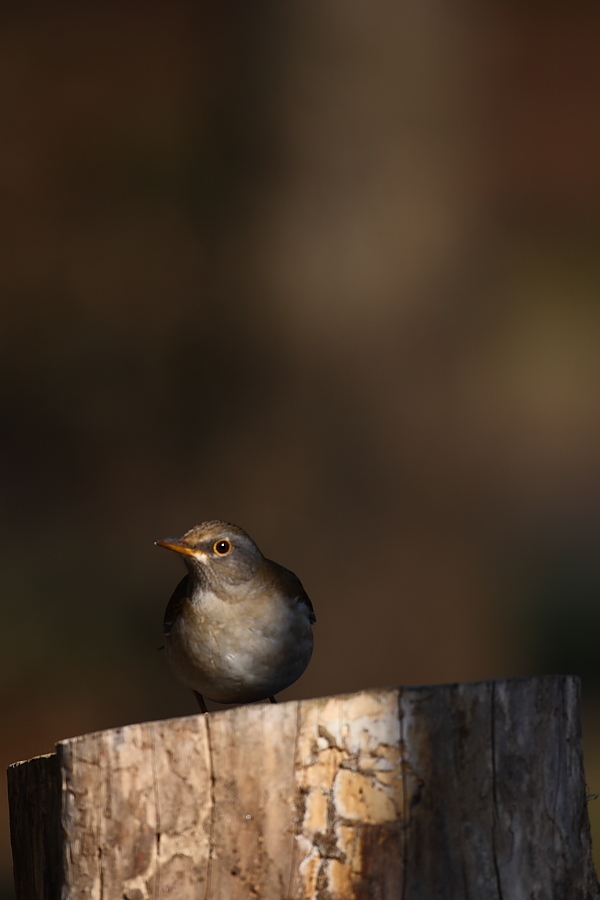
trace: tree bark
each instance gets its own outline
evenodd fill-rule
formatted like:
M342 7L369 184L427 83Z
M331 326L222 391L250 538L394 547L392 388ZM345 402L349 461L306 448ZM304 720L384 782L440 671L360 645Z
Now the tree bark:
M54 754L9 767L9 794L17 900L143 900L167 896L181 900L299 899L329 900L598 900L600 894L592 862L580 739L579 681L567 675L466 684L372 690L350 695L272 705L252 705L206 715L134 725L62 741Z

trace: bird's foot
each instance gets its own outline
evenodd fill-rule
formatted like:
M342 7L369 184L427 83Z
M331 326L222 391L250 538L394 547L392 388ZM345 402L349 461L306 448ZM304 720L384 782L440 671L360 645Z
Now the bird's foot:
M196 698L202 713L207 714L208 712L203 696L199 692L192 690Z

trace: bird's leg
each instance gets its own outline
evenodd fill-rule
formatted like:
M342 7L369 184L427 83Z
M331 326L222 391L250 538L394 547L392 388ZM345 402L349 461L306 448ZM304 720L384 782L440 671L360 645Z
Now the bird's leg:
M274 696L270 696L269 698L270 702L274 704L278 702L277 701Z
M207 707L203 697L198 691L192 690L196 698L202 713L208 713Z

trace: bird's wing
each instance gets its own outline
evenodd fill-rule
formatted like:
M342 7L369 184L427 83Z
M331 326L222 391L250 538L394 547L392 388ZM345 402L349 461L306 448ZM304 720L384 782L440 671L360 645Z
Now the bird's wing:
M299 578L292 572L274 561L267 561L273 566L276 572L281 586L285 594L294 598L299 605L305 607L308 613L309 622L313 624L317 621L312 604Z
M164 634L170 633L182 610L185 603L189 598L188 583L189 575L186 575L178 584L173 593L167 605L163 619L162 629Z

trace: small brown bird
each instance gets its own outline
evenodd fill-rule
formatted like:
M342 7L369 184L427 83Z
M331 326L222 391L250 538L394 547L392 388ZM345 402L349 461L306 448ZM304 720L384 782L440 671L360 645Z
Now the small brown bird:
M265 558L250 537L240 527L220 521L209 521L194 527L181 537L158 540L156 544L181 554L189 572L178 584L166 608L163 625L167 658L176 676L195 693L202 711L206 712L204 697L222 703L244 703L266 699L275 702L274 695L292 684L302 675L310 660L313 647L312 625L316 620L311 602L297 576L277 563Z

